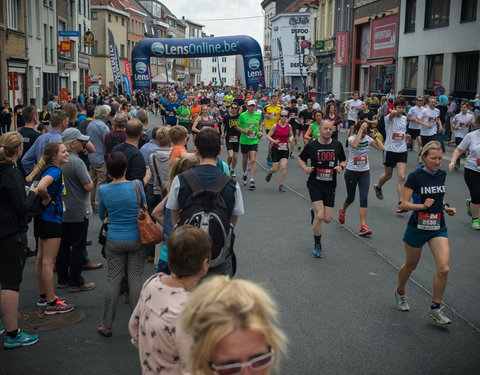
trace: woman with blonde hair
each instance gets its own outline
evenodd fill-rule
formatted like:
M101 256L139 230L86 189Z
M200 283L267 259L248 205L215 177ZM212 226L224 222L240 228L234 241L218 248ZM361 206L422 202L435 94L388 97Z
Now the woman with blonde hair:
M43 198L44 211L34 219L34 232L39 241L35 269L37 284L40 296L37 302L37 306L45 307L45 314L67 313L74 309L74 305L65 304L65 299L56 297L54 290L54 267L61 240L62 231L63 205L64 186L62 173L59 167L68 162L68 152L63 142L55 141L47 144L44 153L36 167L25 179L29 182L38 182L37 186L39 196Z
M38 340L38 336L24 333L18 327L19 290L26 258L25 251L27 244L27 234L28 227L26 215L36 196L37 189L32 187L27 196L25 192L23 174L14 166L23 154L23 138L18 132L7 132L0 137L0 213L0 250L0 281L1 291L0 298L4 327L0 324L0 334L6 331L6 335L3 348L11 349L35 344Z
M77 120L78 110L76 105L72 103L67 103L64 107L64 111L65 111L68 117L68 121L69 121L68 127L73 127L78 128L78 122Z
M194 291L185 306L180 319L180 329L190 336L194 343L191 350L190 359L190 369L192 374L203 375L228 375L243 374L246 367L257 375L268 375L272 369L278 369L281 357L285 352L286 338L278 326L276 305L265 289L250 281L237 279L232 280L224 276L215 276L207 279Z

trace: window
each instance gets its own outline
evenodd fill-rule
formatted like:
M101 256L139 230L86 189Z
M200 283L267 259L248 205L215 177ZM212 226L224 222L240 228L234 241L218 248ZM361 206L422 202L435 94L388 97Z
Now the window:
M478 77L479 59L479 52L477 51L475 52L470 52L466 53L456 54L456 61L455 84L454 83L455 91L455 96L465 97L465 98L469 97L473 98L476 93L476 80L471 77Z
M217 68L216 67L212 67L212 73L216 73L217 72Z
M462 0L461 13L461 22L468 22L476 20L477 2L477 0Z
M112 14L108 14L108 22L112 22L111 15Z
M91 12L91 20L96 20L97 18L97 13L95 12Z
M212 57L212 62L217 62L217 57Z
M226 73L227 72L227 68L226 67L222 67L222 73Z
M406 4L405 19L405 28L404 32L413 32L415 31L416 9L416 0L407 0Z
M404 79L404 83L403 87L408 89L409 88L415 88L417 87L417 83L418 61L418 57L410 57L404 59L405 72Z
M45 63L48 63L49 59L47 58L49 57L48 50L48 38L47 40L48 34L48 28L47 24L44 24L43 43L44 41L44 59Z
M434 82L436 81L441 82L442 78L443 62L443 55L431 55L427 57L427 77L426 88L430 90L434 88Z
M424 27L426 28L442 26L446 26L449 24L449 20L450 0L426 0L425 11L425 22Z
M7 6L8 20L8 28L16 30L18 30L19 22L19 7L18 0L8 0Z
M222 82L225 83L226 81L226 77L222 77Z
M94 45L92 49L92 55L96 56L97 54L98 56L98 40L95 40L94 43Z
M216 77L212 77L211 82L214 82L216 79Z
M115 16L115 22L118 23L118 16Z
M51 25L50 28L50 60L52 64L54 61L54 45L55 47L54 38L53 28Z
M82 14L82 1L80 0L78 0L78 13L81 14Z
M222 62L227 62L227 58L225 56L223 57L222 58Z
M120 47L120 57L123 58L125 57L125 45L121 44Z
M122 23L121 21L123 27L124 25L125 27L125 19L123 18L121 19Z

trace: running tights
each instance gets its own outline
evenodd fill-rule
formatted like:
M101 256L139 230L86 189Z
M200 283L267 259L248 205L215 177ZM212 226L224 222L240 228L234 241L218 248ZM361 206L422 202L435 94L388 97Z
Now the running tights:
M368 207L368 196L370 181L370 170L361 172L353 171L347 169L345 173L345 179L346 183L347 195L346 201L349 205L354 201L356 192L356 188L358 184L360 196L360 207L364 208Z

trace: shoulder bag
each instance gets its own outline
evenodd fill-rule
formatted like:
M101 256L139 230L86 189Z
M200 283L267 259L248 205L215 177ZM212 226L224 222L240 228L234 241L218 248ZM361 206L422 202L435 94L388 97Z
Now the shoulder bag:
M140 242L145 245L154 245L162 242L162 238L163 232L161 228L155 224L150 216L149 212L142 195L141 189L143 188L137 181L133 181L135 187L139 212L137 218L137 222L140 238Z

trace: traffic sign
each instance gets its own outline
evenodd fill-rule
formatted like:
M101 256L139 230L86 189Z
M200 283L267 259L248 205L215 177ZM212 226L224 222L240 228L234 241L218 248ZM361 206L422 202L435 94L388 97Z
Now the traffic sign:
M58 32L58 36L63 37L80 37L80 31L75 31L61 30L59 31Z
M325 48L325 41L323 40L317 40L319 41L315 41L315 49L318 50L324 50Z
M300 44L300 45L302 49L306 49L309 48L309 44L310 45L309 41L305 40L302 40Z

